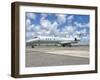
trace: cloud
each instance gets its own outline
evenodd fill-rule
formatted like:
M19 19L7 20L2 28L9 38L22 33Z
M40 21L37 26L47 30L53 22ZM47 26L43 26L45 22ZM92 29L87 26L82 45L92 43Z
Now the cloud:
M49 30L49 29L51 26L51 22L49 20L42 18L41 17L40 24L41 28L44 29Z
M41 36L49 36L50 32L51 31L47 31L43 29L44 30L42 30L39 32L37 33Z
M72 20L74 17L74 15L71 15L67 17L67 20Z
M54 36L60 35L59 34L58 24L59 25L56 21L52 23L50 29L50 34Z
M69 33L71 33L76 29L72 26L67 26L66 29Z
M69 15L59 14L56 14L57 18L58 19L53 22L53 23L49 20L45 18L49 15L47 14L41 14L40 23L40 25L33 24L31 23L31 19L35 19L36 17L37 16L33 13L28 13L27 16L28 16L26 22L27 28L27 32L30 32L30 34L33 33L36 35L41 35L46 36L44 35L55 36L62 36L62 34L66 34L66 32L69 33L67 32L72 33L74 29L73 28L72 26L68 26L65 28L64 29L65 31L64 32L60 32L60 29L58 29L59 24L65 23L67 18L65 18ZM73 16L69 16L68 19L69 20L70 20L74 17Z
M67 15L63 14L57 14L55 15L57 18L57 20L59 24L62 24L66 22L66 19Z
M30 19L26 19L26 26L32 25L31 24L31 20Z
M31 32L26 32L26 39L31 39L35 36L37 35L35 33L30 31Z
M77 31L76 29L75 33L77 34L81 34L81 31Z
M69 32L67 33L72 34L74 33L76 28L73 26L64 26L66 27L62 30L65 32Z
M80 30L79 30L74 26L66 26L64 27L62 32L63 36L70 37L75 37L79 34L81 34L81 37L80 37L82 41L87 41L88 43L89 39L89 33L88 33L86 28L84 28ZM60 33L61 33L61 32L60 31Z
M32 12L26 14L26 15L28 19L30 19L34 20L36 18L36 14L34 13L30 13Z
M34 32L39 32L41 29L40 25L35 25L34 30Z
M48 15L49 14L42 13L41 15L42 19L45 19Z
M76 30L75 34L76 33L77 34L81 34L80 38L81 40L81 42L79 43L89 44L90 36L90 34L88 33L86 28L84 28L78 31Z
M34 23L33 25L32 20L35 19L33 20L37 19L36 16L36 14L32 13L31 14L27 14L26 25L26 39L30 39L34 37L35 36L41 35L42 36L55 36L66 37L70 36L69 37L71 36L69 35L74 36L77 34L85 34L83 35L82 35L81 39L84 40L89 40L89 34L86 32L88 32L87 29L90 25L89 23L84 23L74 22L74 25L71 24L72 20L74 19L74 15L68 15L60 14L56 14L56 19L54 20L53 21L48 19L47 16L50 14L39 14L41 15L40 18L40 24ZM67 24L68 23L70 24Z
M89 34L85 35L87 36L82 36L81 38L81 42L83 42L85 44L89 44L90 38Z
M74 24L76 27L85 28L87 27L88 29L90 25L90 23L87 23L83 24L78 22L74 22Z
M33 23L32 25L27 26L26 29L27 32L33 31L34 27Z
M51 29L55 30L56 28L57 30L57 28L59 24L55 21L53 24L52 22Z
M70 24L74 18L74 15L70 15L69 17L69 15L61 14L56 14L57 20L58 23L61 24L66 23L66 22Z
M74 15L67 16L67 20L66 18L68 25L72 25L72 22L74 18Z
M62 37L75 37L76 35L76 27L74 26L69 25L71 26L65 26L62 30L62 32L60 32L60 35L62 35Z
M89 40L89 35L85 35L87 36L83 36L82 39L85 40Z
M86 28L84 28L79 31L75 31L78 32L82 35L80 36L85 36L89 35L89 33Z
M86 28L79 31L83 34L86 34L87 32Z
M58 28L58 23L56 21L52 23L48 20L43 20L40 26L41 26L41 34L39 35L48 36L57 36L59 31L58 32L57 26ZM43 24L42 25L42 23L43 23Z
M33 24L29 25L26 27L27 33L26 37L29 38L33 36L33 33L36 37L37 35L46 36L55 36L59 35L58 24L56 21L52 23L48 20L47 19L43 19L43 17L40 21L40 25L37 25Z
M32 38L35 36L40 35L37 33L41 32L40 26L38 25L30 24L32 25L27 26L26 29L26 37L27 39ZM33 34L34 34L34 35L33 36Z

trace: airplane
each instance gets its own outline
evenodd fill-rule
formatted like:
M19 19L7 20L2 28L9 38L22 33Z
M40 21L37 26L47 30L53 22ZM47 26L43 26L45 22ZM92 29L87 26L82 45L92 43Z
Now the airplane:
M30 39L26 41L26 45L31 45L31 46L33 49L35 45L46 44L61 44L59 45L63 47L67 46L71 47L73 43L74 44L77 43L81 40L80 39L81 34L77 34L77 36L71 37L67 37L69 38L65 37L53 36L36 36L31 39Z

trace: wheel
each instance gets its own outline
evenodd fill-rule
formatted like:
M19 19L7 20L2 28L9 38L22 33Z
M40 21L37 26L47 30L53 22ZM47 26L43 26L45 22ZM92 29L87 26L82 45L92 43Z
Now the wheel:
M63 44L61 45L64 47L67 45Z
M72 45L70 44L67 46L72 47Z
M34 45L32 45L32 48L34 48Z

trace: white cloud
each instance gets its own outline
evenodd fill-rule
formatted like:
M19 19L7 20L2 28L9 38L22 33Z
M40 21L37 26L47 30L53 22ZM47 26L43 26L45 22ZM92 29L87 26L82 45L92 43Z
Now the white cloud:
M58 23L60 24L67 23L65 22L71 23L74 17L74 15L70 15L70 16L63 14L56 14Z
M31 20L30 19L26 19L26 26L32 25L31 24Z
M59 35L59 31L57 27L58 27L58 24L55 20L54 24L53 22L50 28L50 34L55 36Z
M37 26L33 24L31 25L26 27L26 37L27 39L32 38L35 36L40 35L37 33L41 32L40 26Z
M50 34L50 36L54 35L55 36L59 36L59 31L57 27L58 27L58 23L56 21L52 23L47 19L43 18L45 16L43 13L43 17L41 17L40 21L40 25L38 25L32 24L30 19L27 19L26 22L27 26L26 27L27 32L26 33L26 37L28 38L39 35L45 36L49 36ZM34 35L33 36L33 34L34 34Z
M71 16L67 16L67 21L68 25L72 25L72 22L74 18L74 15L69 15Z
M84 29L80 30L80 32L81 34L86 35L87 33L87 31L85 27Z
M81 34L80 39L81 37L81 42L88 43L89 45L89 38L90 40L89 33L87 33L87 29L85 28L81 30L74 32L77 34Z
M51 35L49 34L53 31L52 30L55 30L53 32L55 33L56 31L57 25L58 24L54 22L52 25L51 22L49 20L45 19L41 19L40 22L41 20L40 25L36 25L32 24L27 26L26 31L27 29L27 35L26 36L27 38L32 37L32 34L36 35L35 36L39 35L44 36Z
M39 35L44 36L64 36L64 37L68 35L69 34L73 35L75 33L76 34L77 33L81 33L85 34L86 33L86 29L83 29L79 31L76 31L76 27L74 26L68 25L70 26L65 26L62 31L61 33L59 28L58 30L59 23L60 22L56 21L52 23L50 20L44 18L48 15L44 14L42 14L42 16L40 20L40 25L38 25L32 24L30 19L27 19L26 22L27 27L26 30L27 28L26 37L28 38ZM73 19L74 16L70 15L72 16L62 15L61 14L59 15L58 15L57 19L60 19L58 20L63 22L61 23L63 23L67 20L69 21ZM80 27L84 27L83 26L81 23L77 23L77 22L74 24ZM84 26L89 25L90 24L84 24ZM67 18L65 17L67 16Z
M76 28L73 26L65 26L64 30L62 31L67 32L70 34L74 33Z
M26 32L26 39L30 39L34 37L35 36L37 35L35 33L30 31L31 32Z
M87 40L88 40L88 36L83 36L82 39Z
M32 25L30 25L26 26L26 31L28 32L33 31L34 27L33 23Z
M51 26L51 22L49 20L42 18L41 17L40 24L42 29L44 29L49 30L49 29Z
M26 15L28 19L33 19L33 21L36 17L35 13L27 13Z
M41 30L40 25L35 26L37 25L35 25L34 30L33 28L34 32L40 32Z
M75 33L77 34L81 34L81 32L76 30Z
M74 17L74 15L71 15L67 17L67 20L72 20Z
M50 32L51 31L41 30L40 35L43 36L49 36Z
M90 34L88 33L86 28L84 28L78 31L76 29L75 33L77 34L81 34L81 36L86 36Z
M81 41L82 41L89 44L90 37L88 33L87 35L81 37Z
M54 36L60 35L58 34L59 32L58 28L57 30L58 24L56 21L52 23L48 20L47 19L43 19L41 22L41 26L40 24L41 28L41 30L40 35L47 36L45 35L51 36L49 35Z
M54 29L52 30L57 29L58 25L59 24L55 21L51 26L51 28Z
M83 24L78 22L74 22L75 26L82 28L89 27L90 25L90 23Z
M63 14L56 14L58 23L61 24L66 22L66 19L67 15Z
M42 13L41 15L42 19L45 19L48 15L49 14Z
M72 26L65 26L62 31L63 32L59 32L65 37L74 37L76 34L76 27Z

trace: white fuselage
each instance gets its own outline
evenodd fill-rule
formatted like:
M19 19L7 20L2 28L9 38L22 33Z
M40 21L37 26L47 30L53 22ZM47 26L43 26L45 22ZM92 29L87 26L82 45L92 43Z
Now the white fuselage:
M54 44L67 44L76 43L80 40L79 39L78 37L76 41L75 38L72 37L68 38L61 37L47 36L40 36L36 37L32 38L34 39L27 40L26 44L27 42L27 46L29 43L30 45L35 44L49 44L47 43Z

